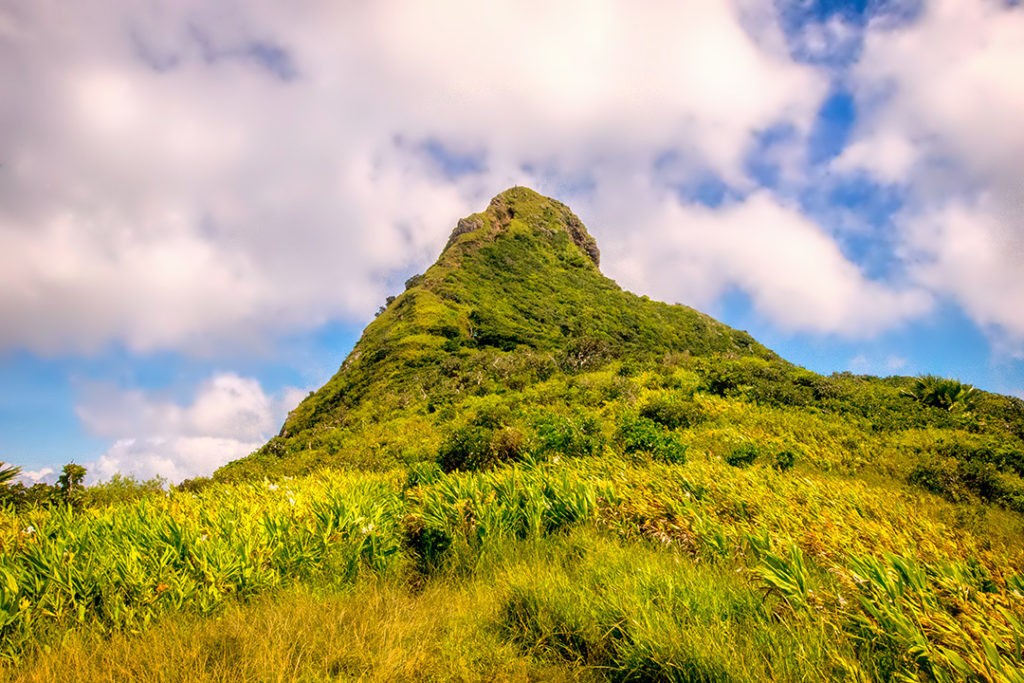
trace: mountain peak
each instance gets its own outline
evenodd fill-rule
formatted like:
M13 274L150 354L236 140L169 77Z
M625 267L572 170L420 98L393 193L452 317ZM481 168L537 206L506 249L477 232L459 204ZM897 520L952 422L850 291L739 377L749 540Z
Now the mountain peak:
M389 299L334 376L290 413L279 435L252 456L227 466L221 476L268 467L280 473L297 473L329 463L353 467L379 467L436 447L452 415L468 409L481 397L508 387L540 386L549 380L571 382L580 372L617 372L620 365L657 365L665 358L757 358L767 361L778 358L751 337L686 306L664 304L625 291L600 272L598 246L581 221L565 204L524 187L512 187L495 196L482 211L460 219L439 259L422 274L408 279L405 290ZM367 431L380 428L390 434L387 454L365 449Z
M461 236L472 233L493 236L508 230L517 222L522 226L549 235L564 231L576 245L597 268L600 264L600 253L595 239L591 236L582 222L566 205L526 187L515 186L498 194L491 199L486 210L460 219L451 234L445 250L458 243Z

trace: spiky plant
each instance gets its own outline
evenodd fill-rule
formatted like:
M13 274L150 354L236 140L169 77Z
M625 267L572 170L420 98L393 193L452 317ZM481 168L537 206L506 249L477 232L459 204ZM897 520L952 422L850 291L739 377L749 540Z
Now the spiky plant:
M950 379L928 374L916 378L913 387L905 393L925 405L946 410L951 412L968 411L973 408L977 397L977 390L972 385L966 384L954 379Z
M0 486L9 486L21 473L21 467L0 462Z

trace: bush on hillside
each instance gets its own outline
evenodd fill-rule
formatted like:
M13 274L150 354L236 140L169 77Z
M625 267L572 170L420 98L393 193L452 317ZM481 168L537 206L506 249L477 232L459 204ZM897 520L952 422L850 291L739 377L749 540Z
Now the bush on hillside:
M557 453L571 457L595 456L602 454L605 444L600 422L593 417L586 415L575 419L549 412L545 412L533 422L536 444L535 452L539 455Z
M135 501L150 495L163 495L167 480L159 476L141 482L134 477L115 474L105 482L90 486L84 490L84 499L87 506L102 506Z
M456 429L449 434L440 447L437 462L444 472L484 470L522 459L528 453L527 439L522 431L512 425L493 428L471 424Z
M791 449L784 449L776 454L773 466L776 469L780 471L789 471L794 465L797 458L795 451Z
M444 472L490 469L499 465L522 459L530 450L527 435L519 426L520 415L507 403L495 395L475 401L469 414L460 424L450 430L439 448L437 462Z
M961 461L951 458L933 458L918 463L908 476L908 482L944 497L953 502L963 502L978 498L984 501L1000 505L1014 511L1024 513L1024 481L1018 476L999 471L997 467L991 463L975 461Z
M761 454L761 450L758 445L752 442L745 442L736 446L726 455L725 459L728 464L735 467L747 467L753 464Z
M992 464L1000 470L1011 471L1020 476L1024 476L1024 446L1004 442L992 441L986 441L982 443L974 443L961 439L957 440L944 440L937 443L934 448L935 453L942 457L952 458L964 462L979 462Z
M670 432L664 427L649 418L627 414L620 419L617 433L617 437L624 453L647 453L656 459L671 463L682 464L686 459L687 445L681 442L677 435Z
M565 345L564 350L559 354L558 361L559 365L566 373L579 372L599 367L609 356L610 349L609 345L605 340L588 336L581 336L570 339Z
M822 379L810 372L781 361L772 361L754 357L749 357L730 360L720 359L700 364L699 370L703 378L701 387L709 393L724 397L737 397L763 404L778 406L804 406L815 402Z
M701 407L692 400L685 400L677 394L660 394L648 400L640 409L640 415L672 430L694 426L707 419Z

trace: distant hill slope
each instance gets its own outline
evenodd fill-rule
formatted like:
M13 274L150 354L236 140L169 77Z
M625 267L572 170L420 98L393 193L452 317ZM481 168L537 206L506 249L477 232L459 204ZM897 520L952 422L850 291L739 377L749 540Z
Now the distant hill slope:
M279 435L255 453L216 472L216 480L299 474L326 466L380 469L439 459L451 469L581 449L590 453L650 451L669 438L713 457L724 457L747 441L769 450L797 449L803 465L854 473L867 470L897 476L949 497L977 496L1024 511L1024 402L974 390L952 381L925 386L913 378L824 377L790 364L750 337L688 307L661 303L625 291L600 273L598 245L566 205L518 186L496 196L484 212L460 219L436 264L408 281L405 292L389 300L334 376L290 413Z

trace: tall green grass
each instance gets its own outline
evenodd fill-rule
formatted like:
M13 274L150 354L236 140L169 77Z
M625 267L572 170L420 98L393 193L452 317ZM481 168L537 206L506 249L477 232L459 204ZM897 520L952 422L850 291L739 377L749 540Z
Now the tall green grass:
M184 640L205 630L204 614L216 620L252 604L285 604L309 589L330 596L372 596L378 588L409 607L387 615L380 624L362 623L374 640L429 622L446 601L459 605L492 672L543 670L621 680L780 680L850 678L1017 681L1023 665L1019 627L1024 620L1024 558L1019 517L1004 513L959 524L957 505L841 476L779 470L768 461L737 469L710 455L671 465L652 459L587 458L516 465L487 472L443 474L431 467L387 474L327 473L273 483L211 487L197 494L178 492L95 509L52 508L0 513L0 652L27 676L45 649L96 647L96 658L136 641L143 650L155 624ZM445 636L429 630L431 671L472 669L447 649ZM303 658L304 676L325 677L326 657ZM92 654L77 651L85 667L100 666ZM284 639L277 657L301 647ZM432 602L415 598L422 594L448 596ZM370 667L370 678L391 669Z

